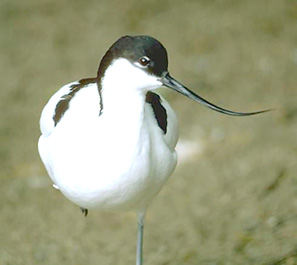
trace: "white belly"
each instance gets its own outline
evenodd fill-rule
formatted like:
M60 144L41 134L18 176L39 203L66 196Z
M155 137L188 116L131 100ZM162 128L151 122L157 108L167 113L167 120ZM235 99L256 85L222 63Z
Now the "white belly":
M80 206L91 209L94 208L110 210L116 210L139 209L144 208L162 187L168 178L172 173L176 165L176 155L175 151L171 151L166 145L155 142L151 142L149 135L144 135L135 141L130 141L122 142L122 139L111 141L100 141L94 142L91 137L74 145L75 139L79 139L80 135L75 135L67 140L59 135L52 134L51 137L45 138L42 135L39 142L39 148L42 158L47 161L50 176L64 195L69 199ZM103 135L99 133L99 139Z

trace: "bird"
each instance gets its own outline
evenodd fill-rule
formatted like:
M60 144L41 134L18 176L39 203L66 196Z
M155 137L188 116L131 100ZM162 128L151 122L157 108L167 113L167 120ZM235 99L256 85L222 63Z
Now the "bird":
M269 110L264 110L253 112L236 112L219 107L202 98L171 76L168 70L168 55L164 46L156 39L147 35L131 36L127 35L118 39L107 51L100 62L96 78L85 78L65 85L56 92L49 100L41 112L40 125L41 135L38 142L38 148L41 159L55 187L67 198L80 207L85 216L89 210L114 211L137 211L138 226L136 250L136 265L143 265L143 237L145 216L148 206L164 185L172 174L177 164L177 154L175 149L178 139L178 123L176 114L168 102L155 90L163 86L171 89L211 109L224 114L236 116L247 116L262 113Z

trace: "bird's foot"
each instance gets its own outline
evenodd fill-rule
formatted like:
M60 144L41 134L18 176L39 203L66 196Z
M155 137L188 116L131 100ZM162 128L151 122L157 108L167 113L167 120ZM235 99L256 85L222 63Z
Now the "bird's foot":
M88 209L81 207L80 208L82 212L85 217L88 215Z

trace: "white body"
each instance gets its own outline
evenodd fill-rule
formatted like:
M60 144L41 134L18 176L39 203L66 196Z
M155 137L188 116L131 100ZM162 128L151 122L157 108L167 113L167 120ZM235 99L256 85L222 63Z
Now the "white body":
M118 59L106 72L102 84L103 113L99 117L100 107L100 99L97 84L93 83L80 89L70 102L68 109L55 127L53 118L56 106L63 95L69 93L72 83L63 87L53 95L43 110L40 121L40 125L42 134L39 140L39 152L43 162L53 182L68 199L80 206L89 209L116 210L144 210L152 199L159 191L172 173L176 165L177 159L175 148L177 141L177 120L174 112L167 102L162 98L162 105L166 109L168 126L166 135L158 125L151 105L145 102L145 98L147 91L160 87L161 83L153 76L147 74L125 59Z

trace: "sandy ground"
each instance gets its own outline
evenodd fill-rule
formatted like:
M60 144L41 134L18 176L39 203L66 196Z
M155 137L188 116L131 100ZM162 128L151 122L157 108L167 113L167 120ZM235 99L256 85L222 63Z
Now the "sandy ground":
M180 122L179 164L173 176L152 204L148 212L145 233L145 264L173 265L192 264L223 265L258 264L297 264L297 178L296 174L297 134L297 2L288 0L228 1L91 1L39 1L1 0L0 5L1 88L0 107L0 265L62 264L66 265L105 264L135 264L136 218L135 213L109 213L91 212L85 219L78 207L66 200L58 191L54 190L37 153L39 131L38 122L40 113L47 100L61 85L81 78L94 76L101 57L109 46L119 37L126 34L146 34L156 37L166 46L169 54L171 75L207 99L224 107L240 111L251 111L275 107L273 112L253 117L241 118L228 117L208 110L175 93L164 89L163 93L177 112Z

